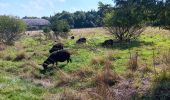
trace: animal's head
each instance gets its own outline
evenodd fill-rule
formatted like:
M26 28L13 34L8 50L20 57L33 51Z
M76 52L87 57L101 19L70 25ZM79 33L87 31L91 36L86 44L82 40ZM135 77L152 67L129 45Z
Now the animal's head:
M42 65L45 71L47 69L48 65L48 64L44 62Z
M52 53L53 51L53 49L50 49L49 52Z

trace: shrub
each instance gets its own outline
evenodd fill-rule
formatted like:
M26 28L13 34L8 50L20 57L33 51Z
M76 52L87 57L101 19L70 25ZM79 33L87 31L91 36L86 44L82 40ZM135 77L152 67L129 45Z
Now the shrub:
M7 44L13 44L16 40L20 38L22 31L23 33L26 29L26 24L21 20L17 18L8 16L0 16L0 42Z
M51 37L51 33L50 35L51 29L49 27L45 27L43 30L43 32L46 38L50 39Z
M119 3L115 6L113 11L105 15L104 20L105 25L109 32L113 34L117 40L121 41L128 41L132 40L137 39L138 36L142 33L144 29L143 26L144 26L143 21L143 15L141 13L141 9L135 4L138 4L138 2L128 2L131 0L126 0L128 1L123 1L126 3L123 5L119 4Z

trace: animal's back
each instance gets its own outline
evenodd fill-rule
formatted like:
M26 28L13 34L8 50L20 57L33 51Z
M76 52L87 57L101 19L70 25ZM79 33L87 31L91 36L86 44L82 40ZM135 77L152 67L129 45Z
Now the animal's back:
M51 54L51 58L56 60L57 61L63 62L69 59L70 59L70 53L68 51L64 50L59 50L61 51L56 51Z

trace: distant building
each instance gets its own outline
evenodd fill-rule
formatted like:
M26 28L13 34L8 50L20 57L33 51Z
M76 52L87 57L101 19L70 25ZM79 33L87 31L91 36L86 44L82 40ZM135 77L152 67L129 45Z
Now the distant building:
M23 19L26 23L29 31L30 30L41 30L45 27L49 26L50 24L51 23L47 20L45 19L41 19L35 18L37 19Z

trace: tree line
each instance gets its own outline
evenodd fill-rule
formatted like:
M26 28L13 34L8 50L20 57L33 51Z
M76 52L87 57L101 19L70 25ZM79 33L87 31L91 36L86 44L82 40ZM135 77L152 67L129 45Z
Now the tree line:
M69 23L70 28L86 28L95 27L99 27L103 26L102 18L104 17L104 13L110 9L111 9L111 5L109 4L104 4L101 2L98 3L99 6L97 11L93 10L85 12L86 11L77 11L73 13L67 12L68 11L63 11L59 13L56 13L55 15L48 17L41 17L42 19L46 19L50 21L52 23L57 21L55 20L63 20L67 21L68 25ZM35 19L39 17L29 17L25 16L25 17L22 18L25 19Z

